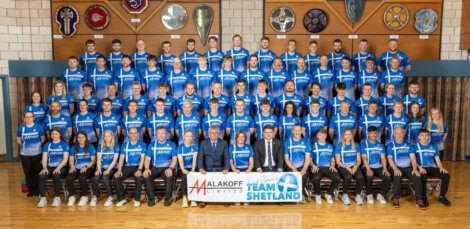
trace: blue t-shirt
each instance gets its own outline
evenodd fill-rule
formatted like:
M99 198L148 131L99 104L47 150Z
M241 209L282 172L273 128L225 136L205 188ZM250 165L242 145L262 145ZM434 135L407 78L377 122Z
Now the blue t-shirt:
M123 101L122 99L118 97L113 97L115 98L111 99L112 103L112 108L111 112L116 115L119 116L121 115L122 111ZM100 112L102 112L102 107L100 107Z
M294 81L295 89L295 93L300 95L304 98L308 98L310 90L309 89L309 85L310 85L312 81L312 77L306 70L302 72L300 72L297 70L290 73L289 79Z
M218 113L223 116L226 116L227 114L227 110L230 110L230 100L227 96L223 95L223 94L216 98L214 94L210 94L210 96L205 99L204 104L204 110L210 112L210 101L213 97L214 98L218 99L219 104Z
M258 113L255 117L254 119L257 136L258 139L260 139L264 137L264 134L263 127L267 125L271 125L274 128L278 128L278 119L275 115L271 113L266 116L265 116L260 113Z
M345 96L353 101L355 101L355 85L357 82L357 75L355 71L351 70L345 71L341 69L341 70L336 71L335 80L335 84L338 84L342 82L346 85L346 92Z
M50 106L51 105L53 101L59 101L59 102L61 106L61 114L65 115L66 116L70 116L70 109L69 105L71 104L74 105L74 100L70 94L65 95L67 96L62 95L58 96L59 95L55 96L49 95L46 100L46 104Z
M249 166L249 159L254 157L253 156L253 149L249 144L245 144L242 146L240 146L236 144L229 146L230 159L233 161L234 166L238 169L247 169Z
M261 112L260 102L265 99L269 100L270 102L270 109L274 109L275 107L275 102L274 97L268 94L267 94L263 97L260 96L258 92L257 94L252 97L251 105L253 110L255 111L255 114L257 114L260 112Z
M83 97L80 99L84 99L87 101L88 107L87 111L93 114L97 114L101 108L100 100L96 97L94 96L92 96L87 99L88 98ZM79 105L79 101L77 101L76 106L76 110L78 111L80 110Z
M34 113L34 123L40 125L44 125L46 115L48 114L49 110L48 106L42 103L41 103L37 106L33 105L35 104L26 105L23 110L25 112L29 111Z
M359 144L354 142L354 149L352 144L344 144L344 148L342 143L336 145L334 150L335 154L336 155L340 155L340 159L343 164L349 167L353 167L356 164L357 160L357 154L361 154L361 148Z
M101 164L101 168L104 169L108 169L112 162L114 158L114 155L119 155L120 149L120 147L118 143L115 143L113 149L109 148L111 147L106 146L104 150L102 150L102 146L103 145L99 144L97 150L97 155L100 154L101 154L101 160L102 158ZM118 166L118 159L115 164L114 168L117 168Z
M254 122L251 116L246 113L245 112L242 116L238 115L234 112L232 115L228 116L226 123L226 128L230 128L230 144L235 144L235 134L239 131L241 130L245 132L247 136L246 142L250 144L250 129L255 127L254 126Z
M304 56L305 61L306 65L306 68L309 73L312 73L317 70L320 66L320 55L316 55L308 54Z
M164 82L164 77L165 77L163 72L157 69L152 70L148 69L147 69L142 72L141 77L141 82L145 91L145 96L151 100L155 99L159 94L159 89L158 87L160 83Z
M323 70L320 68L318 68L312 72L313 81L312 83L318 82L321 86L320 96L328 100L329 99L333 97L333 87L335 80L335 76L334 72L330 69Z
M241 48L238 50L237 50L233 48L226 52L226 56L227 55L231 56L233 61L232 66L233 69L239 73L240 73L246 70L246 66L247 62L249 62L250 55L247 49Z
M126 99L123 105L123 111L129 113L129 109L128 106L130 102L131 101L133 100L137 102L137 108L136 113L143 116L147 116L147 111L149 106L151 106L150 102L147 97L146 97L142 95L138 98L137 98L133 95L130 96L130 97Z
M426 101L423 97L419 96L413 97L409 94L402 97L404 108L404 114L408 114L408 109L410 104L415 101L418 102L420 106L420 110L425 109L426 107Z
M156 141L152 141L148 146L146 153L146 158L150 158L151 162L150 162L152 167L161 168L165 168L170 166L172 161L173 157L176 157L176 147L175 145L172 141L168 140L164 141L166 142L160 143L157 139Z
M122 68L115 72L114 81L117 84L119 97L124 100L131 96L132 94L132 85L135 81L140 82L140 77L138 71L135 70L131 68L127 71Z
M404 53L400 51L397 51L393 52L387 51L380 56L378 60L378 66L383 67L381 68L385 71L387 69L391 69L391 66L390 61L393 57L398 56L399 60L399 67L402 71L403 69L403 68L409 65L410 65L410 61L407 55Z
M264 73L258 69L254 70L253 70L249 68L244 71L240 73L240 79L243 79L245 82L245 90L248 94L253 95L257 94L258 92L258 88L257 86L259 81L262 79L266 80Z
M280 96L276 98L276 107L280 109L281 112L284 111L284 107L285 105L288 101L292 101L295 105L295 109L298 116L303 115L300 113L302 106L303 108L303 97L299 95L294 93L292 96L289 96L285 93Z
M295 52L292 54L288 52L284 52L280 57L282 59L283 67L288 73L291 73L297 70L297 59L302 57L302 56L299 52Z
M202 98L206 98L210 95L212 91L211 87L213 82L215 78L214 73L208 68L205 70L201 70L200 68L196 68L192 73L192 81L195 83L197 95L198 95Z
M183 159L183 164L185 169L192 169L193 163L193 157L198 154L198 148L199 148L197 144L192 144L189 146L184 145L186 144L180 144L177 149L177 155L181 155Z
M137 53L132 54L131 56L131 60L132 68L136 69L139 73L141 73L146 69L148 68L148 61L147 59L150 54L150 53L145 52L142 54L140 54L136 52Z
M381 114L385 117L389 115L394 113L394 102L400 99L398 96L394 95L391 97L386 96L388 95L384 95L379 98L379 101L381 109Z
M109 70L104 69L106 70L101 71L96 68L91 71L88 79L91 84L92 84L93 94L95 96L100 100L105 99L108 95L107 88L109 84L114 82L113 76L113 72Z
M342 113L337 113L336 115L332 116L328 127L334 130L334 137L333 142L335 146L337 142L338 143L342 142L341 138L343 131L347 128L348 128L354 131L357 127L356 117L350 114L344 115L340 114Z
M409 119L404 115L399 116L401 117L396 117L392 114L391 114L387 116L385 121L387 134L386 143L388 143L392 141L393 140L394 128L396 127L400 127L407 131L408 127Z
M102 54L98 52L88 53L90 52L86 52L82 54L79 59L80 66L83 68L81 69L87 73L96 67L96 59L97 57L102 55Z
M120 155L123 155L125 159L124 164L125 167L132 166L139 166L141 158L141 155L145 155L146 151L147 148L145 143L141 141L137 141L134 145L129 141L122 143L122 145L120 151Z
M172 71L173 71L173 59L176 57L172 54L169 55L163 54L157 58L157 65L159 66L160 70L166 74Z
M174 129L174 120L172 116L167 114L160 116L156 113L154 114L148 118L146 126L149 129L151 129L151 131L149 130L150 137L153 141L157 139L157 128L161 126L165 127L167 132L167 138L169 138L171 133L171 130Z
M72 126L71 120L69 116L66 116L62 114L60 114L59 117L56 118L51 115L48 116L45 121L46 131L51 131L54 127L58 127L61 131L64 138L64 139L68 139L69 138L69 134L67 130L67 128L71 128Z
M345 100L350 105L349 110L350 113L356 113L355 104L353 101L346 97L342 100L337 96L330 99L329 100L327 104L328 110L333 115L334 115L340 112L340 105L343 100Z
M176 111L176 101L173 97L169 96L165 96L165 98L161 98L164 100L165 106L164 110L165 114L172 116L173 116L174 111ZM149 107L150 111L154 113L156 113L156 99L160 98L162 97L158 97L155 99L153 99Z
M218 50L217 49L214 53L210 50L208 50L204 55L207 59L209 68L214 72L216 72L220 70L221 69L222 61L224 54L222 51Z
M402 96L401 91L402 84L406 82L406 73L400 70L394 71L392 69L388 69L383 71L381 76L380 83L386 85L390 83L394 84L396 88L394 92L394 95L401 97Z
M96 156L96 151L93 145L89 143L87 151L85 148L84 148L77 146L79 145L74 145L71 147L69 155L74 156L75 162L74 161L76 170L77 169L81 169L91 162L91 158L92 156Z
M266 73L265 77L268 83L269 87L269 92L273 97L277 97L283 94L284 92L284 87L287 79L289 79L289 76L287 72L283 70L279 71L277 71L273 69L272 69Z
M352 66L354 66L355 71L359 73L360 72L361 72L367 68L366 63L367 58L371 57L374 61L375 64L376 60L376 57L374 53L370 52L362 53L363 52L358 52L352 56L351 61Z
M448 133L448 125L445 123L443 123L443 130L441 131L439 131L437 124L433 122L431 125L431 128L429 129L430 133L430 143L435 145L438 149L440 151L444 150L444 135Z
M342 69L342 65L341 64L343 57L348 57L350 56L346 53L342 52L338 53L334 52L332 52L328 54L328 58L329 58L328 64L329 68L335 71Z
M146 127L147 120L146 119L143 115L137 114L133 117L131 117L128 113L128 115L121 117L120 123L123 134L125 136L124 141L126 141L130 140L128 134L129 129L133 127L137 128L139 134L139 138L143 141L143 128Z
M113 52L112 52L106 56L106 60L108 69L110 69L111 72L113 72L121 68L122 66L121 60L123 55L125 55L121 52L120 52L117 54L116 54Z
M423 167L437 167L435 160L435 156L439 157L440 153L435 145L431 144L424 145L419 142L414 146L414 151L418 165L419 165Z
M194 51L193 53L188 53L190 52L186 51L180 55L180 59L182 63L183 68L186 73L192 74L198 67L198 65L197 60L200 55L198 52Z
M209 113L207 115L203 117L202 124L202 129L206 134L205 138L209 138L209 128L213 125L218 126L220 131L219 132L219 138L223 139L223 134L225 130L226 119L225 116L220 115L220 113L216 116L214 116Z
M362 137L361 135L362 140L367 140L368 138L367 131L370 126L374 126L378 129L377 136L377 140L380 141L381 137L381 129L385 127L383 116L378 115L372 116L371 117L368 113L367 115L361 116L359 119L359 126L363 127L362 128Z
M382 163L381 156L383 153L385 156L385 150L384 145L379 142L372 143L368 141L364 141L361 145L361 153L362 155L366 155L368 164L370 168L380 168L382 167Z
M393 159L396 165L396 166L404 168L406 167L410 167L411 165L411 161L410 154L414 153L413 148L410 144L406 142L398 143L394 141L393 141L388 144L387 144L386 148L387 156L392 156Z
M239 73L232 69L230 70L220 69L222 70L217 71L216 74L217 75L216 80L222 84L222 89L223 87L222 94L223 94L229 97L233 96L236 92L236 83L239 78Z
M311 144L311 155L313 164L319 167L330 167L331 165L331 159L335 157L333 153L334 149L332 145L328 143L326 143L323 145L317 142Z
M270 71L272 66L273 61L276 56L276 54L270 50L265 51L259 50L255 53L259 60L258 67L262 72L266 73Z
M41 137L44 137L45 135L43 126L36 124L34 124L30 127L24 124L18 127L17 135L16 136L22 140L22 144L20 146L20 155L27 156L34 156L42 154L41 149Z
M83 115L79 113L73 116L72 121L76 131L76 133L83 131L86 133L90 143L94 143L99 141L98 140L94 127L94 120L96 116L97 115L88 112L88 113Z
M182 114L178 116L175 122L175 130L179 130L179 144L183 143L183 136L186 130L190 129L193 135L193 141L197 143L199 140L199 130L201 129L200 116L193 114L189 117L182 113Z
M306 136L305 137L312 143L317 141L317 133L321 128L325 128L325 130L328 126L328 119L323 115L319 113L317 116L313 116L310 112L309 114L303 117L302 120L302 127L305 128L305 132Z
M357 112L357 116L360 117L365 115L369 113L369 112L367 107L370 101L374 101L378 102L375 98L371 97L368 99L367 99L362 96L357 100L355 102L355 108Z
M82 84L88 81L89 80L85 71L83 71L77 68L74 72L68 68L62 72L61 76L61 80L65 83L67 91L72 97L74 101L79 99L83 95L82 88Z
M279 133L280 136L282 140L288 139L293 137L292 132L293 125L297 123L298 124L302 123L300 117L296 116L295 117L291 116L289 116L281 115L279 119L279 127L282 128Z
M412 118L412 120L409 120L407 133L407 137L406 138L409 143L413 145L414 145L419 142L418 136L419 134L419 130L423 128L426 128L427 124L426 120L424 116L421 116L421 119L419 120L415 117Z
M320 114L324 114L327 108L328 102L326 99L320 96L318 97L314 97L313 95L308 97L304 100L304 108L307 113L310 113L311 106L310 103L311 101L316 100L320 102L320 107L319 112Z
M182 71L178 73L172 71L168 73L167 73L165 77L165 81L166 83L169 87L169 91L170 95L174 98L179 98L185 94L185 84L189 82L191 78L189 74L185 72Z
M306 154L310 154L311 150L309 141L306 139L302 138L296 141L294 138L290 138L284 141L284 155L288 155L289 160L294 167L297 168L303 167L305 160L305 156Z
M362 89L365 83L367 83L371 84L372 88L372 97L373 97L377 99L379 98L378 87L381 76L381 74L377 71L373 70L372 72L368 72L367 70L362 70L364 71L358 72L357 77L357 84L359 84L361 93L362 93Z
M96 116L94 122L94 128L100 130L100 135L99 137L100 143L103 138L103 135L106 130L108 130L112 131L115 137L115 141L118 138L117 133L118 128L120 125L119 116L114 114L108 115L110 116L106 116L103 114L99 114L101 115Z
M177 100L177 108L181 115L183 112L183 104L185 100L187 100L191 101L193 106L192 111L193 114L200 116L201 113L203 109L204 105L203 99L199 96L195 94L193 96L189 96L185 94Z
M234 114L235 110L235 108L236 100L240 99L244 100L245 104L244 112L248 114L250 114L252 104L250 103L253 101L253 97L251 95L244 93L246 94L242 95L234 94L231 98L230 105L231 103L231 108Z
M56 167L60 164L62 160L66 160L69 158L64 158L64 153L69 152L69 145L67 142L63 141L59 141L57 144L52 141L46 143L43 147L43 153L47 153L48 158L47 165L47 166L52 167Z

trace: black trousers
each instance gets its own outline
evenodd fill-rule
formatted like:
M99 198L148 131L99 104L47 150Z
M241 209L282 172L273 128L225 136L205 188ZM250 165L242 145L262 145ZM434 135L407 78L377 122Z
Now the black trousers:
M442 163L444 159L444 155L445 151L444 150L440 150L439 153L439 157L441 161Z
M38 155L32 156L28 156L20 155L20 157L22 164L23 171L24 173L29 194L39 194L39 190L38 186L39 180L39 174L41 170L41 163L42 155L40 154Z
M141 197L142 186L143 180L142 176L138 177L135 177L134 174L138 169L138 166L130 166L126 167L123 167L122 172L122 176L118 178L117 178L113 176L113 180L115 184L117 196L117 200L119 201L124 200L126 196L126 192L123 183L123 181L129 177L134 177L135 185L134 200L136 201L140 201Z
M322 177L324 176L328 177L331 181L331 183L328 189L327 190L327 194L329 195L333 195L334 190L338 187L339 184L341 179L338 173L330 171L329 167L319 167L319 169L317 172L313 173L313 182L314 190L315 194L319 195L321 192L321 187L320 185Z
M182 179L182 192L183 196L186 196L187 194L187 175L182 172L182 170L178 170L178 175L176 175ZM192 168L188 168L188 171L192 170L190 169Z
M413 188L415 192L415 196L416 200L424 199L423 198L423 188L421 180L421 178L415 175L412 175L412 168L410 167L398 167L398 169L402 172L402 176L393 176L393 185L393 191L394 193L392 198L399 198L401 194L401 185L402 177L405 176L409 179L410 179L413 185ZM392 171L391 170L392 174L393 175L393 169Z
M449 174L445 174L440 172L439 168L433 167L424 167L425 171L426 169L427 174L421 174L422 188L424 194L427 187L427 179L429 175L434 176L440 179L441 180L440 195L441 196L445 196L448 190L448 188L450 180L450 176Z
M167 177L165 174L165 170L169 168L170 167L152 167L151 170L151 174L148 178L144 178L146 188L146 192L148 197L150 200L155 198L154 187L154 179L158 177L159 177L163 178L164 182L165 189L164 198L167 199L171 198L172 196L173 187L174 179L173 179L175 174L173 172L172 176Z
M308 179L308 169L304 175L302 175L302 192L305 196L307 194L306 190L306 186ZM300 168L296 168L299 172L301 171L303 167L298 167ZM289 168L288 167L288 171L292 172L293 171Z
M356 194L360 194L363 188L364 184L364 177L362 173L361 169L358 168L355 173L356 174L351 174L347 169L340 167L338 167L339 174L340 174L343 180L343 194L347 194L353 177L353 175L356 180Z
M60 197L61 187L61 180L62 178L65 174L67 170L67 166L66 168L65 166L60 169L60 173L58 174L53 174L53 171L57 168L55 167L47 167L48 173L44 175L40 175L39 178L39 186L38 184L39 190L39 196L41 197L45 197L46 185L47 179L52 178L54 187L54 193L55 197Z
M383 169L382 167L378 168L371 168L373 175L368 177L366 168L365 167L362 169L365 177L366 190L366 194L369 195L369 194L373 194L372 189L373 179L375 175L381 179L382 179L382 184L381 184L379 193L385 198L390 188L391 180L392 180L391 176L386 176L382 174Z
M116 171L116 169L111 169L109 174L107 175L102 174L97 176L96 175L93 177L92 184L92 195L95 196L96 196L99 190L99 185L101 180L102 180L106 190L107 193L110 197L113 193L112 192L111 183L111 179ZM107 169L101 169L102 173L103 172Z
M88 186L87 179L93 176L94 172L94 168L88 168L85 173L80 173L80 169L76 169L74 173L68 173L66 177L66 186L69 193L69 196L73 196L76 195L76 191L74 185L74 181L78 178L79 183L81 191L81 196L87 196L88 192Z

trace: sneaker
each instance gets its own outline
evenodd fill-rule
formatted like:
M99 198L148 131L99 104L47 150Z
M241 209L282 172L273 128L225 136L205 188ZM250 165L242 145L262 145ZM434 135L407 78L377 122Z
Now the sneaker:
M68 200L67 205L69 207L73 207L76 201L76 197L74 196L70 196Z
M164 201L164 206L169 206L173 203L172 202L171 198L165 198Z
M386 200L385 200L384 196L383 196L380 194L378 194L376 198L377 200L377 202L378 200L380 204L386 204Z
M302 195L302 198L300 202L298 203L302 204L305 204L306 203L306 199L304 195Z
M40 197L39 200L37 207L40 208L46 207L45 206L47 203L47 199L44 197Z
M423 200L421 199L420 199L417 201L417 205L419 209L424 209L422 210L426 209L426 205L425 205Z
M191 201L190 206L193 207L197 207L197 203L195 201Z
M334 201L333 200L332 195L326 194L325 193L325 197L326 199L328 204L333 204Z
M150 207L155 205L157 201L157 197L152 198L154 199L149 199L147 203L149 205L147 206L151 206Z
M368 194L370 195L367 195L367 203L371 205L375 204L374 203L374 199L372 194Z
M124 206L127 202L127 200L125 199L122 200L117 202L116 207L120 207Z
M355 198L356 204L359 205L363 205L364 204L363 201L362 195L358 194L357 194Z
M444 196L440 196L439 198L439 202L446 206L451 206L451 202Z
M396 208L400 207L399 198L396 198L392 199L392 205Z
M82 196L79 201L78 206L81 207L85 206L88 202L88 197L86 196Z
M348 205L350 205L351 204L349 198L348 194L343 194L342 199L343 204Z
M61 203L61 201L60 197L54 197L53 201L51 205L53 207L59 207Z
M141 205L141 201L138 201L134 200L134 202L133 206L136 207L140 207Z
M182 204L182 208L188 208L189 207L187 198L185 197L183 197Z
M424 198L423 199L424 205L427 207L429 207L429 201L427 197L426 197Z
M97 201L97 197L96 196L92 196L90 203L90 207L96 207Z
M112 196L108 196L108 197L104 204L104 207L109 207L113 205L114 201L114 200Z
M316 196L315 194L315 201L316 203L321 205L322 204L322 200L321 195L317 194Z

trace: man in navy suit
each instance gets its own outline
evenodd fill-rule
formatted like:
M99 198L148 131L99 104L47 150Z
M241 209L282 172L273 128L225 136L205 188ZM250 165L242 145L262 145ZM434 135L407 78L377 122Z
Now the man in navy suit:
M254 146L254 162L256 171L261 172L282 172L284 165L284 149L282 141L274 138L274 128L270 125L266 125L263 129L264 134L264 138L257 141Z
M218 126L212 125L209 130L209 139L204 140L200 145L198 155L197 162L200 173L204 174L207 172L223 172L224 174L228 173L229 167L230 156L229 155L227 142L223 140L218 137L219 131L220 131Z

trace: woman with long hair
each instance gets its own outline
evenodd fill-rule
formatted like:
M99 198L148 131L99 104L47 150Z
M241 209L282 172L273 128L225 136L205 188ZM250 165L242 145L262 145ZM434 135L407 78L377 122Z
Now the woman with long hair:
M414 145L419 142L418 136L419 130L422 128L426 127L426 118L422 114L420 110L420 105L418 101L414 101L409 104L408 111L408 116L409 124L408 122L407 140L410 144Z
M59 81L54 82L52 90L52 94L48 96L46 102L49 107L53 101L59 101L61 105L61 112L62 114L70 117L74 112L74 101L71 95L67 94L65 83L59 80Z
M183 144L180 144L177 149L177 155L179 166L178 175L182 180L182 190L183 196L182 207L185 208L189 207L187 197L187 175L190 172L195 172L196 168L198 149L198 144L195 144L193 140L193 135L192 131L188 129L184 134ZM191 201L191 207L196 207L197 205L196 201Z
M299 124L301 123L301 119L297 115L295 103L291 101L287 101L284 107L284 110L282 114L279 119L279 135L282 141L293 137L292 135L292 131L293 125L297 123Z
M37 91L35 91L31 93L31 104L25 106L23 111L26 112L33 112L34 116L34 123L40 125L44 127L45 118L48 113L49 109L48 106L43 103L41 94Z
M448 125L444 122L443 118L442 113L439 108L431 108L428 114L426 129L428 129L431 135L430 143L434 144L438 149L440 154L439 157L442 162L443 160L445 151L445 142L447 138L448 134Z

